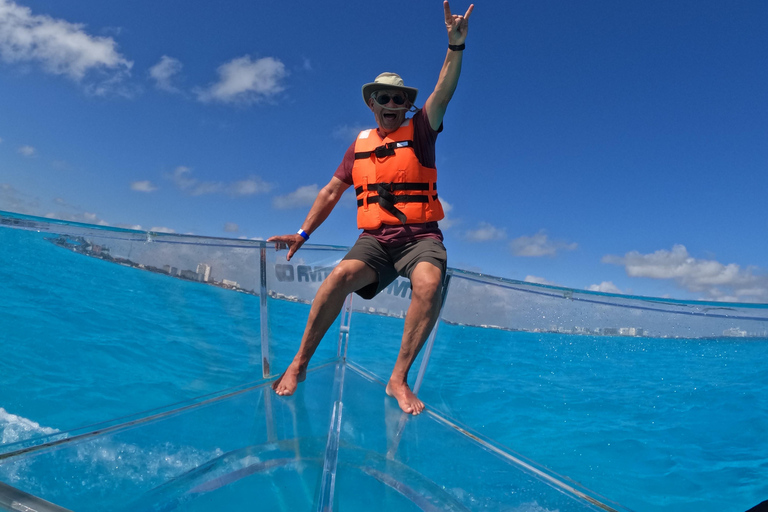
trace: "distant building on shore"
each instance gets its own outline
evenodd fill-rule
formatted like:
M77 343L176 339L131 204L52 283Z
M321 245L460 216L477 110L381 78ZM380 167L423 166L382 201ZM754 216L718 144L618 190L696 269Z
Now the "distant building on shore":
M208 283L210 281L211 271L211 266L203 263L200 263L197 267L197 274L201 275L200 281Z
M202 281L202 275L194 271L190 270L181 270L179 273L179 277L193 281L197 281L198 282Z

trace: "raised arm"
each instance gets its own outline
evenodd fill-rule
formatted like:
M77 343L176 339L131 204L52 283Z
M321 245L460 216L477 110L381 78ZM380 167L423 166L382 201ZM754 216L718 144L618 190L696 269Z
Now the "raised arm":
M301 229L310 234L316 230L327 218L339 200L345 190L350 186L334 176L329 183L320 190L306 218L302 224ZM290 235L274 236L267 239L268 242L276 242L276 249L288 248L288 253L285 259L290 260L294 254L303 244L305 240L300 234L292 234Z
M437 131L442 123L448 104L452 97L457 85L461 71L463 51L448 49L444 63L440 73L436 87L425 103L424 107L432 128ZM463 16L452 14L450 9L449 2L445 0L444 5L445 22L448 35L448 44L452 46L464 45L467 34L468 21L475 5L471 4Z

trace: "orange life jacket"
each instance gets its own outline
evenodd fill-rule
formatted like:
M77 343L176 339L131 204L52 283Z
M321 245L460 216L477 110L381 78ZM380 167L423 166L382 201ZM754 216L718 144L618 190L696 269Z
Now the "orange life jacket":
M383 224L398 225L422 223L444 219L443 210L436 191L437 169L422 166L416 157L413 147L413 125L410 118L399 128L382 139L376 129L365 130L359 134L355 144L355 159L352 174L358 206L357 223L359 229L377 229Z

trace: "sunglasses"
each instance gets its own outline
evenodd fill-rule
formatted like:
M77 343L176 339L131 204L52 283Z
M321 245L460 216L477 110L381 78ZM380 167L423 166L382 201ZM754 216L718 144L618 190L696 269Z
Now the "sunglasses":
M380 105L385 105L392 101L397 105L403 105L407 99L403 96L398 94L393 95L385 94L379 94L375 96L376 102Z

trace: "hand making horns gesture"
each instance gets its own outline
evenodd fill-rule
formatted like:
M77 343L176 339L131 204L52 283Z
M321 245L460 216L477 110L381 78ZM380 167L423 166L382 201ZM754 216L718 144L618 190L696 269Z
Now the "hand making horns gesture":
M464 16L452 14L450 9L449 2L445 0L444 4L445 22L449 39L449 44L454 45L460 45L464 43L466 38L468 26L468 20L475 5L471 4L466 12Z

